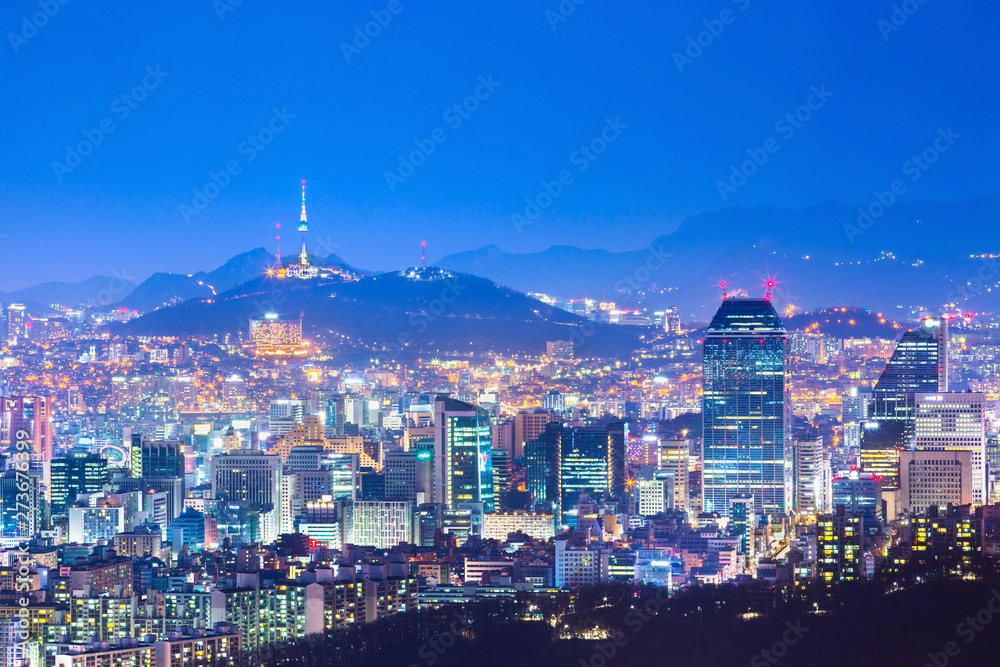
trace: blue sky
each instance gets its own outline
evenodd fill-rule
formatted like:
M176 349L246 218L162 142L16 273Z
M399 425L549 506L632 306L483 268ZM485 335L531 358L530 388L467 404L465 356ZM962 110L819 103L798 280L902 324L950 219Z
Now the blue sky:
M308 181L313 234L352 264L375 269L401 268L419 261L419 241L428 240L428 259L493 243L508 251L537 251L557 243L622 250L640 248L697 212L763 204L801 208L831 199L861 204L899 175L901 164L933 142L938 128L951 126L962 138L904 197L955 202L996 193L1000 154L997 27L1000 10L994 4L912 0L893 20L893 2L851 0L822 6L749 0L684 3L565 1L560 19L558 0L486 3L361 0L349 3L196 0L166 4L53 0L41 28L24 27L42 10L38 2L15 0L0 7L3 148L0 159L0 290L123 270L140 280L156 269L183 272L214 268L239 251L273 244L274 224L282 223L291 250L301 178ZM747 182L723 202L716 184L771 137L779 147ZM566 170L573 178L531 224L518 229L511 219ZM808 101L813 86L833 93L788 137L775 123ZM435 149L401 181L386 178L417 143ZM601 136L608 119L624 127L603 153L582 159L579 150ZM235 172L199 212L183 211L229 164ZM93 140L102 123L113 130L71 169L66 147ZM376 17L386 22L366 44L354 36ZM257 151L247 140L253 135L272 140Z

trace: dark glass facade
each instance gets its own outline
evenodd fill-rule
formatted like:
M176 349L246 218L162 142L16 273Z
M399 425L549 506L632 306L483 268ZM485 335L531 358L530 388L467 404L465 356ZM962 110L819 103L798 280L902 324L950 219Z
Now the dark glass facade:
M764 514L777 514L785 511L789 499L786 490L790 485L790 468L786 442L786 384L787 334L770 301L763 299L726 299L722 304L709 326L704 343L703 374L703 414L704 438L703 492L704 512L729 513L729 500L738 495L753 495L755 507Z
M915 393L947 392L947 320L925 318L918 329L907 331L897 345L886 367L873 389L868 419L862 432L861 449L861 463L864 471L884 478L884 488L898 488L898 471L899 451L909 446L913 439L915 418Z
M561 430L559 440L560 510L563 524L572 527L576 526L575 510L581 494L587 494L591 499L599 501L609 499L611 492L612 460L612 438L607 428L571 428Z

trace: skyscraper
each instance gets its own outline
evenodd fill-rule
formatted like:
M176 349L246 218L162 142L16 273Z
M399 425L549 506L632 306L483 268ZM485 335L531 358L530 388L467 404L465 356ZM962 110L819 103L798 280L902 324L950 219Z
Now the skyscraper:
M561 524L576 527L576 509L581 494L586 494L593 500L608 500L612 491L612 435L607 428L599 427L592 428L576 427L562 430L559 437L559 480Z
M791 478L786 443L785 371L787 352L787 334L770 301L766 299L725 299L709 326L704 343L703 380L704 457L703 472L703 491L704 511L729 512L729 499L738 494L753 494L756 508L764 514L776 514L784 511L788 505Z
M907 331L897 345L886 367L873 389L868 421L862 431L861 448L862 470L885 477L884 488L898 488L899 464L899 451L911 445L914 437L915 395L919 393L944 392L948 391L947 352L948 344L947 319L925 318L917 329Z
M435 403L435 443L434 454L435 502L443 502L453 509L464 503L483 503L485 512L492 512L495 508L493 488L491 426L488 414L479 407L444 396L439 396Z

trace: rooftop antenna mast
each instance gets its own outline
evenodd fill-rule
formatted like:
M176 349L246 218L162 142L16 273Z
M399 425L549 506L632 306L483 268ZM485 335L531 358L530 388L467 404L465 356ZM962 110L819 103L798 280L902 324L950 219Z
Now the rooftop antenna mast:
M421 244L422 250L422 258L421 263L423 268L426 268L426 248L427 242L422 240Z
M728 300L728 295L727 282L724 280L720 280L719 286L722 292L722 297L723 301Z
M276 252L277 268L281 270L280 242L280 223L276 223L275 228L276 226Z

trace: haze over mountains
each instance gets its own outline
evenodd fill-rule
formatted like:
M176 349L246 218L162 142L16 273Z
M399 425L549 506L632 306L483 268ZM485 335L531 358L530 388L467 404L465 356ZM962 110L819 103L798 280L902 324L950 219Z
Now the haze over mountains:
M801 211L769 207L727 209L690 217L672 234L660 236L644 249L618 253L560 245L536 253L512 254L492 245L443 257L435 265L460 273L479 276L518 291L545 293L565 299L585 297L654 309L679 305L686 320L707 321L718 306L720 279L726 279L731 294L763 295L766 276L777 278L776 302L781 307L792 303L800 309L850 305L882 310L890 317L903 317L900 307L920 305L935 309L948 300L974 311L996 311L1000 265L1000 194L968 202L939 204L926 202L865 205L866 215L859 215L859 207L826 202ZM136 286L131 276L95 276L79 283L48 283L0 295L3 302L25 302L35 311L48 304L97 305L113 303L142 312L222 293L259 278L275 257L263 247L239 254L215 270L187 275L157 272ZM369 273L349 266L337 254L313 261L341 266L360 274ZM987 235L960 232L965 229L990 229Z
M969 202L939 204L923 202L893 205L859 220L858 207L828 202L800 211L770 207L731 209L689 217L675 233L657 238L645 249L621 254L559 245L539 253L509 254L492 245L440 259L438 266L480 275L517 289L575 298L587 297L627 304L643 300L648 307L679 305L685 317L707 321L718 306L720 278L727 281L730 291L743 290L752 296L763 295L768 274L777 278L779 288L774 300L804 308L853 305L903 315L897 306L922 304L935 309L946 301L963 301L959 288L966 283L969 309L995 311L1000 303L996 286L1000 279L1000 264L972 256L992 252L1000 263L1000 194ZM642 271L660 255L669 255L659 270ZM968 228L993 230L988 236L961 232Z

